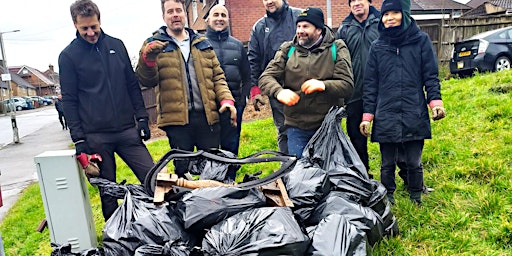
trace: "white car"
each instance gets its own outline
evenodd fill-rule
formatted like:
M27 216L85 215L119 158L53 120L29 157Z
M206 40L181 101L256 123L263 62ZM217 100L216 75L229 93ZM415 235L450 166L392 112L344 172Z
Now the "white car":
M12 111L14 109L15 106L16 111L20 111L23 109L27 109L28 107L28 106L25 99L20 97L12 97L12 101L14 102L14 107L12 102L9 102L9 99L3 101L3 105L7 107L8 108L6 108L8 112Z

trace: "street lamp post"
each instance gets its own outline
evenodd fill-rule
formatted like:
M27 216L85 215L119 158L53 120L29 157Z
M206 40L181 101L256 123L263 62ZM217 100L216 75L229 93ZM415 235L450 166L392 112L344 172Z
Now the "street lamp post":
M21 30L14 30L10 31L0 32L0 45L2 49L3 66L6 73L5 75L2 75L2 80L7 82L7 87L9 99L9 104L12 104L13 108L11 111L11 121L13 132L13 142L15 143L19 143L19 136L18 129L16 121L16 107L12 98L11 81L10 75L7 64L6 57L3 40L3 34L8 33L14 32L18 32Z

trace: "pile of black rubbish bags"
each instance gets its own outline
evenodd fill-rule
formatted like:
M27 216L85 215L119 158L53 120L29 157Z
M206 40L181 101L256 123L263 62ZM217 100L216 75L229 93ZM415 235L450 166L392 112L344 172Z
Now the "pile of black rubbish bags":
M398 225L386 197L386 191L382 184L369 178L361 161L340 125L341 119L346 116L344 108L331 108L321 127L307 145L302 157L282 179L294 207L269 207L260 188L218 187L200 188L184 192L161 205L155 205L142 185L118 184L101 179L90 179L91 183L100 187L100 191L124 199L116 212L106 223L103 230L103 247L77 252L71 252L71 246L52 244L53 250L51 255L163 255L176 256L201 255L371 255L373 246L385 236L392 236L398 234ZM221 172L228 169L228 165L212 161L199 161L201 168Z

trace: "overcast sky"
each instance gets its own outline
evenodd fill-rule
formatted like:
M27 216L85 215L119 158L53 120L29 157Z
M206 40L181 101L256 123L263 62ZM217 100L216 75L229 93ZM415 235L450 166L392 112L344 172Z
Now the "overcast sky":
M58 55L75 37L75 31L68 8L74 0L1 0L0 21L0 33L19 29L20 32L3 34L7 62L9 66L26 65L44 71L48 69L49 64L53 65L58 72ZM154 31L164 24L161 14L160 0L94 0L101 12L101 26L104 32L120 39L124 42L131 58L137 56L143 42ZM464 4L470 0L455 0Z

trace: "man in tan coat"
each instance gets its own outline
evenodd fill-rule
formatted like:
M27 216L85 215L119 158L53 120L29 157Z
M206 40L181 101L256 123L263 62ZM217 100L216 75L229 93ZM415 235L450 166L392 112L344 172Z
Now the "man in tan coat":
M142 85L148 87L156 87L157 101L157 126L166 132L171 148L192 151L196 148L201 150L219 147L220 137L219 112L230 111L232 125L236 127L236 109L234 105L234 100L227 85L223 71L213 49L206 38L185 27L186 15L183 0L167 0L162 2L163 19L166 24L145 41L142 47L136 73ZM186 171L187 161L175 161L175 173L182 177Z

